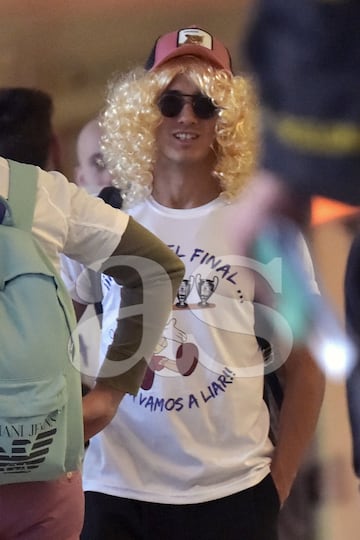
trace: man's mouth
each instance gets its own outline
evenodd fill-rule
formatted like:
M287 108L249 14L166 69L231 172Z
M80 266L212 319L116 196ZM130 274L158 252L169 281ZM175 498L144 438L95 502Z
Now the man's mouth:
M175 133L174 136L177 139L181 141L185 141L197 139L195 138L199 137L195 134L191 133L178 132L180 133Z

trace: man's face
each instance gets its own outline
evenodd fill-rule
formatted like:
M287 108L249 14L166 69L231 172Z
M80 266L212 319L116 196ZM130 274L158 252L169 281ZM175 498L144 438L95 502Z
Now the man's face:
M79 136L77 149L78 151L78 166L76 170L76 182L79 186L83 187L90 193L96 195L100 192L102 188L111 185L111 177L105 166L102 153L100 149L100 142L101 132L95 119L89 123L84 127Z
M214 159L214 153L210 146L214 143L215 135L216 115L211 118L204 119L197 116L194 111L191 102L191 98L185 98L184 105L181 110L176 116L170 117L163 116L162 121L157 131L158 162L166 161L186 165L184 164L212 163ZM189 78L184 75L178 75L168 87L166 92L174 92L187 95L195 95L200 93L199 89Z

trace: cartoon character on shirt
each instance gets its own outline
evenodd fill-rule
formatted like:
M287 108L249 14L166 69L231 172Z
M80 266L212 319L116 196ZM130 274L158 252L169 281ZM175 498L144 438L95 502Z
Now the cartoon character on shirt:
M150 361L145 374L141 387L142 389L147 390L151 389L155 376L155 372L158 372L166 368L178 373L186 377L191 375L195 369L198 363L198 349L195 344L186 342L187 336L185 332L176 326L178 320L174 317L169 320L157 345L155 352ZM161 353L166 349L169 341L173 341L179 344L176 353L176 359L169 358Z

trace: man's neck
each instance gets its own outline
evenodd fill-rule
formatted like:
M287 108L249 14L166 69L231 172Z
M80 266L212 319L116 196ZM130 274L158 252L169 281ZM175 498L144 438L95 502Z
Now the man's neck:
M209 171L190 167L185 170L184 168L174 169L155 168L152 195L157 202L167 207L181 209L193 208L201 206L217 198L221 191L218 179Z

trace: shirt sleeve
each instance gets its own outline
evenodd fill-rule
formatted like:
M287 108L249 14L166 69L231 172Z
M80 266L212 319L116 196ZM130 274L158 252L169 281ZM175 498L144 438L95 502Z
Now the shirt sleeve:
M131 218L122 240L109 260L104 264L103 271L114 278L122 286L119 318L113 342L108 349L106 357L100 369L98 377L102 382L125 392L135 395L143 379L147 364L153 353L170 314L175 296L184 275L184 264L162 241Z
M100 267L103 260L109 257L119 243L128 223L129 216L122 211L114 208L107 204L102 200L89 194L83 189L70 182L60 173L49 173L39 169L38 191L33 223L33 233L46 253L55 265L59 269L59 258L61 253L86 266Z

